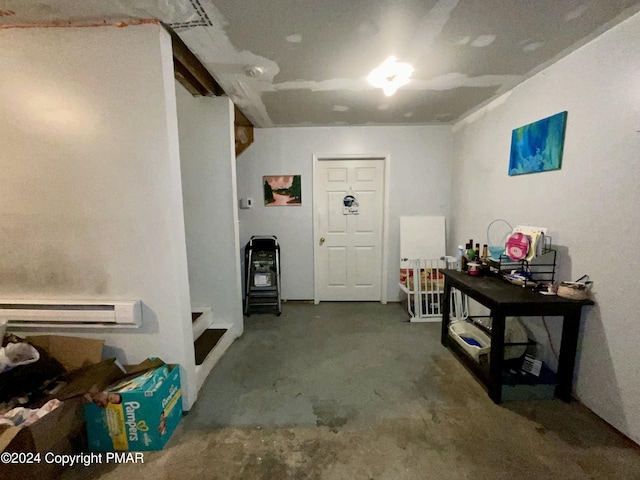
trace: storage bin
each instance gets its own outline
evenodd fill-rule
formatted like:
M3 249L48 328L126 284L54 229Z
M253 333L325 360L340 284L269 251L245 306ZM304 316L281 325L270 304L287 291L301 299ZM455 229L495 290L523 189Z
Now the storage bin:
M489 361L489 355L491 343L490 337L477 327L470 323L465 321L459 321L449 325L449 331L452 338L462 347L465 352L479 364L487 364ZM479 346L473 345L467 342L463 337L473 339L481 345Z

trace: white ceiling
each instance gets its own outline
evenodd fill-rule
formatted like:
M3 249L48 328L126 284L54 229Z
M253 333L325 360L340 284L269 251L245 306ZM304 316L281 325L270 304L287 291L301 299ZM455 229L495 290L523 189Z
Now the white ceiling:
M612 26L640 10L639 0L240 0L0 0L0 25L70 23L156 18L173 28L213 75L236 104L257 127L289 126L392 125L451 123L476 109ZM366 82L367 74L391 55L414 66L412 81L389 98Z

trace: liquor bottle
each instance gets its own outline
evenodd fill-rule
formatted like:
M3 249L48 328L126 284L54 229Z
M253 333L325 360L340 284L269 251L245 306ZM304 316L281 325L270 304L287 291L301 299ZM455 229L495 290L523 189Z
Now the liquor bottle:
M481 244L477 243L475 245L475 254L474 259L475 261L479 261L480 259L480 245Z
M486 244L484 244L481 258L482 260L486 260L488 257L488 245Z
M465 248L462 252L462 271L465 272L468 270L468 261L469 261L468 257L469 243L465 244Z
M473 244L469 242L466 246L465 254L466 262L467 269L464 271L468 270L468 263L474 261L475 257L475 251L473 248Z

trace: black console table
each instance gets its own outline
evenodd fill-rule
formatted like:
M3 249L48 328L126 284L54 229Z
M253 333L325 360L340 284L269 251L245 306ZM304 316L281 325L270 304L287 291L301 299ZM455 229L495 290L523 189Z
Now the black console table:
M505 317L510 316L563 316L562 336L556 378L555 395L567 403L571 400L572 385L578 334L582 307L586 305L594 305L591 300L571 300L556 296L543 295L528 288L510 284L504 280L492 276L477 277L453 270L443 270L445 281L442 299L442 320L441 343L453 351L456 355L488 389L489 397L496 403L501 403L502 397L504 358L504 347ZM489 309L492 320L491 343L488 370L482 368L462 350L449 334L450 313L451 303L451 288L455 288Z

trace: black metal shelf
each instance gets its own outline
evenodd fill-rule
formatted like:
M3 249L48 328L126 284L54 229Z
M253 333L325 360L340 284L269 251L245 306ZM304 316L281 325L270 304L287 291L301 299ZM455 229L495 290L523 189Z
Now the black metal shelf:
M530 261L525 260L515 261L503 254L497 259L487 258L486 263L489 267L492 274L500 276L513 283L527 287L534 286L539 283L553 283L555 279L555 275L557 260L557 251L551 245L551 237L545 235L544 242L539 253ZM522 274L526 278L523 282L512 281L505 277L511 274L514 270Z

